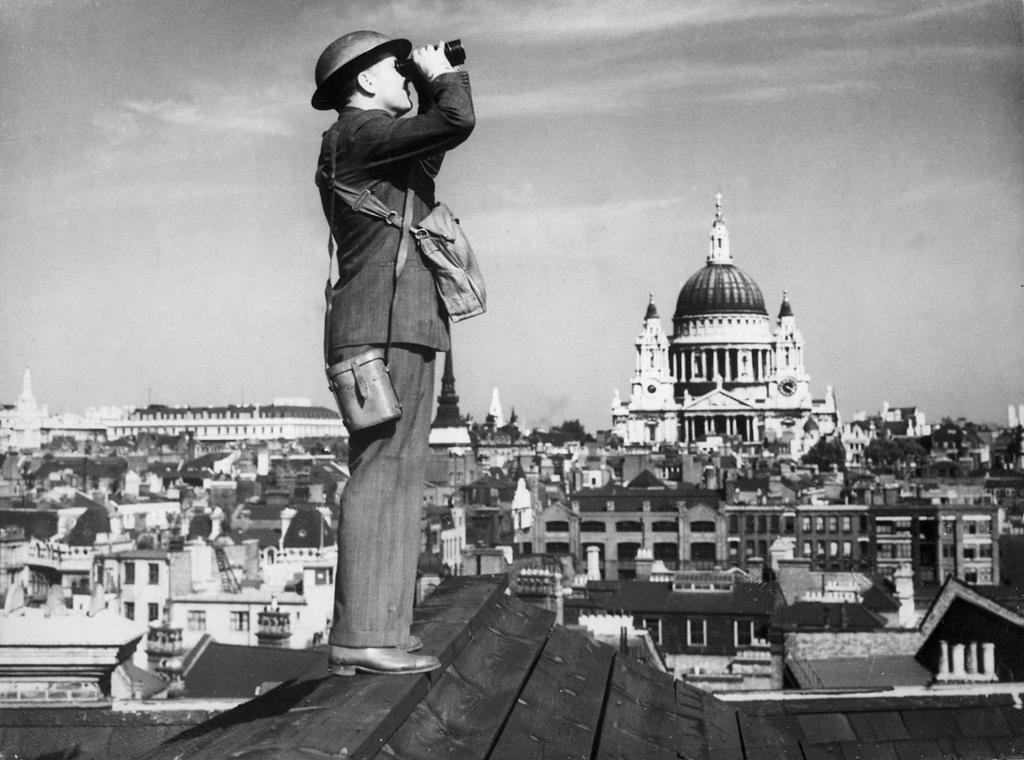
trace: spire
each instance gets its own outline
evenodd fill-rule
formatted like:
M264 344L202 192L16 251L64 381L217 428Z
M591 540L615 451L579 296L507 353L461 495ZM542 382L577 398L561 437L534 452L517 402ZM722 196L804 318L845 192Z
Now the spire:
M495 428L502 428L505 424L505 420L498 393L498 387L493 388L492 398L488 413L488 416L493 423Z
M788 299L788 291L784 289L782 303L779 312L778 317L780 320L785 317L793 317L794 315Z
M725 224L722 209L722 193L716 193L715 218L712 225L710 236L710 247L707 259L707 264L731 264L732 260L729 243L729 234Z
M654 296L652 292L649 297L649 303L645 315L644 319L647 320L659 318L658 312L654 302Z
M437 399L438 403L437 414L431 426L433 428L445 428L460 427L464 425L461 416L458 405L459 398L455 391L455 379L453 368L452 352L450 348L445 354L445 360L440 393Z
M31 372L30 368L26 368L23 377L23 385L19 400L28 401L33 400L32 381Z

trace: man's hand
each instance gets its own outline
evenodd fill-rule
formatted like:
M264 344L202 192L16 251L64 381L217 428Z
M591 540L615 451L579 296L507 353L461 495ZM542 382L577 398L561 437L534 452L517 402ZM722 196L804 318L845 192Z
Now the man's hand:
M430 81L440 74L455 71L444 53L443 41L435 45L422 46L413 50L411 56L413 63L425 80Z

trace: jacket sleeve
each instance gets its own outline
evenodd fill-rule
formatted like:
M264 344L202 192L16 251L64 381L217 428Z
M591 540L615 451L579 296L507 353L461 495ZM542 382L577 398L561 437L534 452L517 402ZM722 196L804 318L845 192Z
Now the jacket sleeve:
M348 137L348 148L351 155L357 158L364 169L372 169L416 158L424 159L433 154L441 153L458 145L468 138L475 125L475 116L473 108L468 73L464 71L441 74L430 83L433 97L431 104L421 113L409 118L396 118L382 111L367 111ZM429 164L438 163L438 157L431 157Z

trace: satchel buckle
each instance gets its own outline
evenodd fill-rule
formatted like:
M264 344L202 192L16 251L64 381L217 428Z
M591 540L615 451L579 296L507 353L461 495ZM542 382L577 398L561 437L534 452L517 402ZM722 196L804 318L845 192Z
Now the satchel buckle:
M429 236L429 231L421 227L416 227L412 228L409 228L415 238L420 240L425 238Z

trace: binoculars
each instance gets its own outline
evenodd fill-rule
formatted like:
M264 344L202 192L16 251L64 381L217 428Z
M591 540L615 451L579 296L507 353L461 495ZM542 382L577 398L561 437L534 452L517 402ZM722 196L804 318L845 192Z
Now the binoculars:
M444 54L451 65L456 66L464 64L466 60L466 55L460 39L447 42L443 45ZM412 58L396 62L395 67L402 75L408 77L415 73L416 70Z

